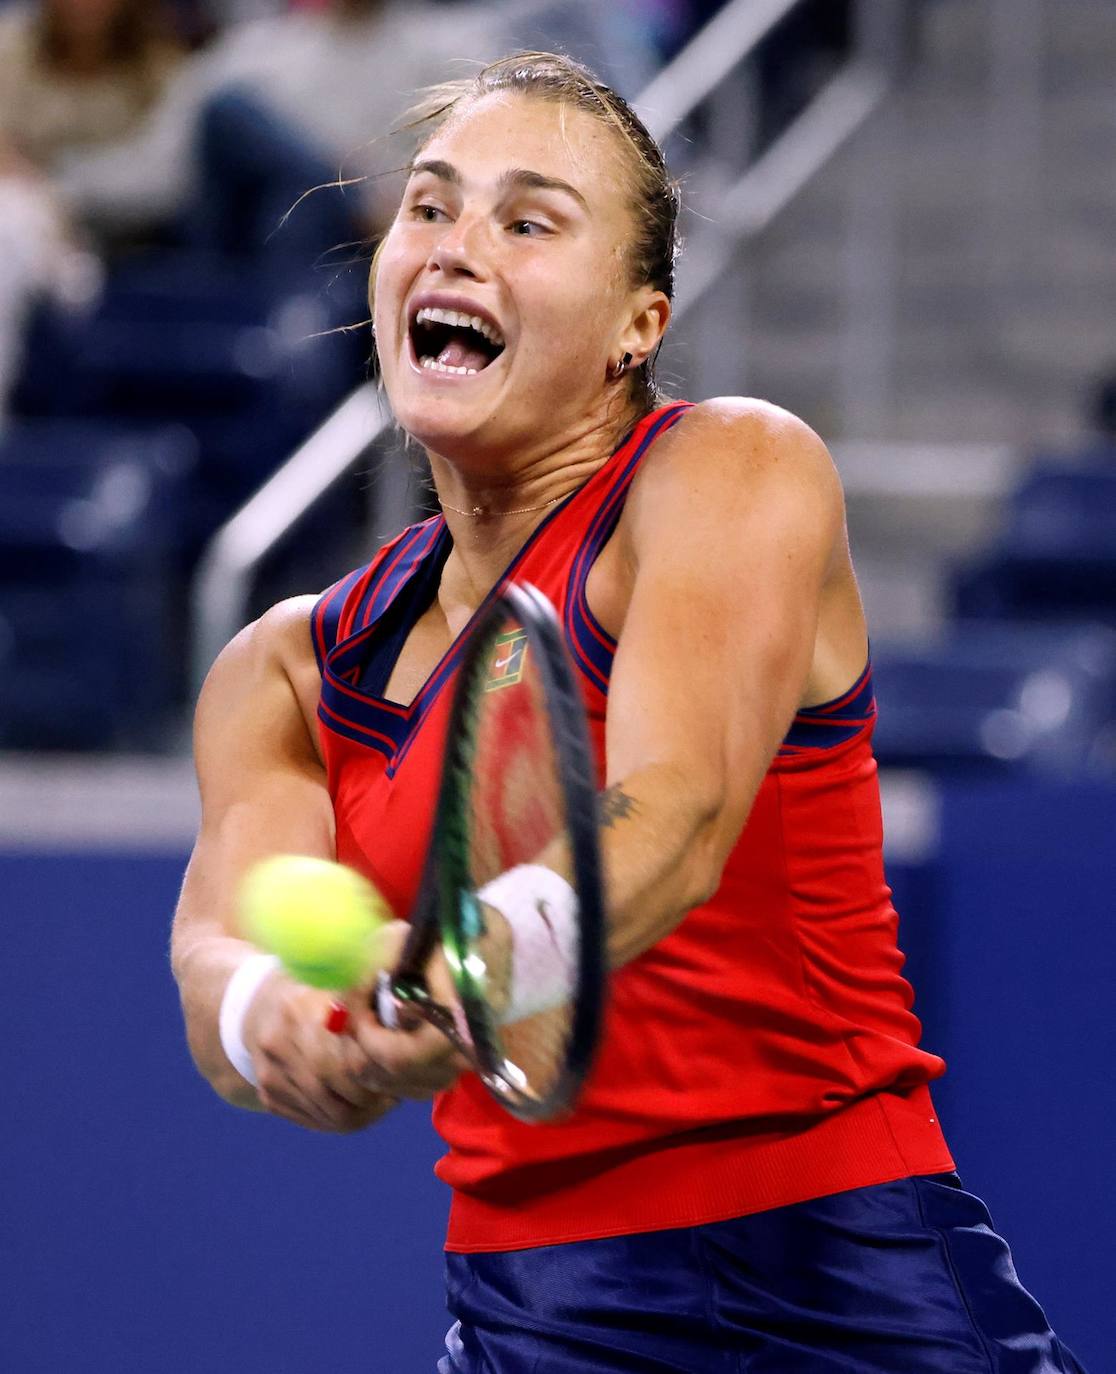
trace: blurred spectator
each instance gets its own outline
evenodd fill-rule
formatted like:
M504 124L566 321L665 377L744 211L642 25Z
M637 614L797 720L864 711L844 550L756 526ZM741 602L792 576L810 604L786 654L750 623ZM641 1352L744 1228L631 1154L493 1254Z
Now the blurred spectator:
M0 15L0 130L19 152L44 172L54 172L64 154L118 140L135 130L159 98L184 53L162 21L160 6L144 0L41 0L37 7L19 7Z
M234 91L277 120L321 162L321 179L365 179L349 190L349 205L359 205L367 233L382 227L392 200L377 178L406 160L407 151L387 136L420 87L473 71L475 64L520 46L557 45L588 62L630 94L654 71L655 52L635 21L637 0L613 7L571 0L526 4L436 4L426 0L304 0L296 8L230 25L181 66L143 128L90 156L69 159L61 170L61 187L69 203L87 219L139 223L154 216L171 217L213 192L198 156L206 111L219 94Z
M1116 364L1110 370L1100 376L1094 384L1091 421L1093 429L1100 442L1100 446L1108 450L1108 456L1116 461Z
M24 330L36 300L49 297L59 304L83 304L97 294L100 282L99 264L94 256L82 248L69 229L66 218L44 179L11 145L0 142L0 422L4 417L6 402L21 368Z
M0 417L19 365L24 326L36 300L46 295L62 303L88 300L96 291L100 274L83 226L74 225L52 183L66 157L112 143L136 129L158 101L183 54L161 22L159 8L142 0L44 0L37 6L17 6L0 13L0 259Z
M231 92L268 118L268 142L283 138L304 143L299 169L316 160L317 181L377 175L400 161L399 151L384 137L419 87L468 69L467 59L487 58L494 51L487 11L437 11L424 0L327 0L322 6L232 24L184 65L140 133L66 167L62 185L69 200L90 215L175 214L215 193L207 176L205 119L214 101ZM375 181L350 194L372 230L383 219L383 210ZM252 123L243 117L233 139L252 137ZM252 147L240 149L241 160L251 159ZM311 189L313 179L303 181L298 191ZM226 140L225 153L237 156Z
M367 178L350 192L350 201L359 205L369 234L383 226L391 198L377 179L407 158L397 141L386 137L419 88L473 70L475 65L512 48L552 42L599 66L630 91L654 69L654 51L638 42L631 14L603 13L595 4L436 5L427 0L320 0L284 12L230 25L181 69L162 104L141 132L94 157L67 165L63 185L69 199L89 216L175 212L212 189L199 184L198 131L208 105L218 93L234 90L284 123L292 136L301 137L323 164L322 178Z
M642 16L649 0L602 7L587 0L536 0L529 4L435 4L428 0L306 0L283 11L229 24L193 54L168 39L160 8L137 0L45 0L37 11L22 5L4 26L18 79L6 85L0 118L54 184L48 212L46 185L41 185L40 221L50 213L63 231L65 214L101 247L150 241L153 235L194 250L252 257L260 276L289 280L300 262L304 271L328 248L380 232L392 210L397 189L385 175L407 161L406 142L388 136L421 87L471 72L477 64L516 47L557 46L589 62L631 96L653 73L657 58ZM195 34L223 16L219 0L173 0L177 26ZM24 262L24 300L51 274L14 252L10 263ZM0 333L17 334L23 308L0 305ZM328 183L351 182L343 193Z

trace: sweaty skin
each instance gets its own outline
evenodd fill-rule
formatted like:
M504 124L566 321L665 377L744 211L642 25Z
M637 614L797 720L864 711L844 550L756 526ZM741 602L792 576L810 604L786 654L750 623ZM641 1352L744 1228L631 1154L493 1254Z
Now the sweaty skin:
M591 571L586 592L596 618L619 640L610 683L607 728L609 802L601 834L609 897L609 955L614 966L630 960L668 933L689 909L712 895L760 784L797 708L837 697L859 676L867 656L867 634L848 549L840 484L824 445L803 422L765 402L725 397L699 404L654 445L632 484L619 525ZM610 134L587 115L519 95L477 101L436 134L421 155L442 168L413 177L382 253L375 302L376 334L385 383L399 421L426 446L441 499L463 511L484 506L485 518L445 512L454 543L436 597L402 647L385 695L410 702L546 510L500 515L569 494L603 464L633 419L623 386L608 377L612 361L631 352L635 367L652 352L669 318L669 302L648 286L631 286L623 264L631 217ZM465 1065L432 1027L387 1032L354 994L352 1035L335 1037L323 1027L329 996L273 974L252 1002L243 1032L261 1084L255 1091L228 1065L217 1037L217 1010L230 973L251 950L235 936L232 903L238 877L259 857L284 850L335 858L333 819L315 720L320 683L309 632L312 597L277 605L230 643L211 672L198 706L195 743L204 817L176 916L172 949L192 1050L202 1071L222 1097L320 1129L349 1131L371 1124L401 1096L427 1096L451 1083ZM474 306L498 322L507 347L476 376L437 375L416 365L407 328L414 300L433 291ZM508 172L525 168L571 184L579 194L512 183ZM432 966L436 994L448 994L444 968Z

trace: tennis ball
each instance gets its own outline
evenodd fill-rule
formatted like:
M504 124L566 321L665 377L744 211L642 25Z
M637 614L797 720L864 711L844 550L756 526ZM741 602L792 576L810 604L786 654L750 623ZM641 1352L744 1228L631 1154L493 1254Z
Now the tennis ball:
M358 985L375 966L376 934L393 915L374 886L350 867L321 859L294 855L278 855L255 864L244 877L239 894L239 912L242 930L256 945L278 956L285 970L301 982L324 989L346 990Z

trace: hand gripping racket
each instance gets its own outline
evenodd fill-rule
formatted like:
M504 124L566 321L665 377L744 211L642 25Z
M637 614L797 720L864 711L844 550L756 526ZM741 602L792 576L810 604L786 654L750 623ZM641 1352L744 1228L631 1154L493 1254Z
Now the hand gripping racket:
M510 584L493 600L467 639L453 699L431 843L409 937L395 971L381 974L374 1002L379 1018L390 1025L400 1003L422 1015L466 1054L493 1097L522 1120L547 1120L570 1107L588 1071L600 1030L605 982L604 919L598 835L597 789L585 711L555 613L547 599L531 586ZM548 857L568 875L578 903L574 925L561 950L545 938L551 927L546 901L539 901L527 919L546 923L546 931L519 930L513 951L507 923L491 921L476 894L486 883L520 864L547 863ZM516 978L547 990L540 1011L507 1023L496 1000L506 996L507 970L517 955ZM431 997L423 973L440 943L452 978L460 1009L445 1007Z

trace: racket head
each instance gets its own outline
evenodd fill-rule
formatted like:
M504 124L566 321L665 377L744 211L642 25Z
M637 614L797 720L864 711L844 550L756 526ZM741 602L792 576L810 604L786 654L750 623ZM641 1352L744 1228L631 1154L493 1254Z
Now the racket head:
M598 830L596 774L585 709L556 614L547 599L532 586L510 584L491 602L467 640L452 702L428 874L434 886L442 941L481 1078L502 1106L522 1120L547 1120L569 1109L590 1067L600 1031L605 989L604 915ZM506 940L501 951L474 894L487 882L516 865L539 861L558 842L578 900L577 940L568 966L558 971L569 994L563 1004L503 1026L490 998L498 981L494 964L511 958ZM553 983L555 967L538 970Z

